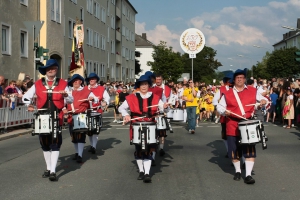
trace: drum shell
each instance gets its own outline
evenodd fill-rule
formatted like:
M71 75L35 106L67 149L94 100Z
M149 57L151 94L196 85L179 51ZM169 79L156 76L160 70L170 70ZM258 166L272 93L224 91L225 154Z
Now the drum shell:
M258 120L250 120L246 121L238 123L238 127L241 135L240 134L241 140L240 138L240 143L245 145L254 144L261 142L260 134L258 129L260 121ZM249 140L248 137L248 133L249 135Z
M132 143L135 144L140 145L141 143L141 139L139 131L139 130L142 125L142 128L147 127L145 128L149 129L149 136L150 137L146 136L147 140L146 143L149 144L155 144L157 143L156 130L156 123L154 122L142 122L140 126L140 123L133 123L132 126L133 130L133 134Z
M34 132L37 134L51 134L49 133L53 130L49 128L53 127L52 126L52 119L50 114L38 114L36 118L35 117ZM49 125L50 123L50 127Z
M102 117L101 113L95 112L94 112L89 115L91 116L87 116L91 122L91 127L89 127L90 132L91 131L95 131L97 128L97 121L99 124L99 128L103 127L102 126Z
M77 114L72 116L73 122L73 132L77 132L79 131L81 132L88 131L87 114L81 113L83 114Z
M165 130L169 127L167 127L167 123L168 123L165 117L157 117L156 119L157 123L156 124L157 130Z
M173 116L173 121L184 121L184 110L182 109L174 109Z
M173 109L169 109L169 111L167 113L167 118L169 119L173 119L173 115L174 111Z

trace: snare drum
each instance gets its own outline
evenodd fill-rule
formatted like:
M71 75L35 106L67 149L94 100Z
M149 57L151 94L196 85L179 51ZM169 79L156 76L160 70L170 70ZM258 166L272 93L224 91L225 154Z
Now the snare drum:
M35 134L50 134L52 131L52 119L50 114L37 114L36 118L35 119L34 126L34 130Z
M156 118L157 123L156 124L157 130L166 130L168 128L167 125L167 121L165 117L160 117L162 116Z
M255 144L260 142L261 140L259 131L259 127L260 121L258 120L249 120L247 121L240 122L239 121L238 126L241 136L241 144Z
M100 129L102 126L102 117L101 113L96 112L92 112L92 113L89 114L91 115L87 115L88 119L88 131L90 132L94 132L95 130L97 134L99 134L100 130Z
M183 121L184 119L184 110L182 109L178 109L178 108L174 110L173 115L173 121Z
M132 124L133 130L133 134L132 143L134 144L141 145L156 144L158 143L158 139L156 135L156 123L154 122L135 122Z
M73 132L81 132L88 131L87 114L81 113L82 114L77 114L72 116L73 122Z
M168 119L172 119L173 118L173 114L174 110L173 109L169 109L169 111L167 113L167 117Z

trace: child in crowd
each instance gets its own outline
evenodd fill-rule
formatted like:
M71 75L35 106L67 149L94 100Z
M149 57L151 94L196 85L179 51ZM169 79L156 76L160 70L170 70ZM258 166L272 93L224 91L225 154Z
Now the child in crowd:
M276 115L276 103L278 98L277 89L278 88L273 88L272 93L270 96L271 104L270 109L268 110L266 122L270 121L269 120L270 115L272 115L272 122L274 123Z

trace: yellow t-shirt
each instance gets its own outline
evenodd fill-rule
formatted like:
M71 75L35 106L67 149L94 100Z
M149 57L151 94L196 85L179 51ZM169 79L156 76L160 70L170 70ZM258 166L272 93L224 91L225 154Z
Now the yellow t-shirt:
M196 98L197 100L196 114L199 114L200 112L200 105L199 107L200 98Z
M192 91L192 89L188 88L186 88L183 93L183 96L186 97L187 97L186 105L187 107L192 106L198 106L197 99L197 98L193 96ZM196 93L198 92L198 88L194 88ZM193 100L193 102L188 101L190 100Z

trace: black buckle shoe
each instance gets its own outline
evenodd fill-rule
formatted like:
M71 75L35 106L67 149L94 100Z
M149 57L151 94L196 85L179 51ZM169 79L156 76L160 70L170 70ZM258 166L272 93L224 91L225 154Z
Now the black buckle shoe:
M152 160L151 165L152 166L156 166L156 164L155 160Z
M241 173L240 172L236 172L238 173L235 173L233 180L240 181L241 177Z
M143 180L144 178L144 172L140 172L138 177L137 180Z
M173 133L173 130L170 130L170 133Z
M96 152L96 149L93 147L91 147L91 151L89 151L93 154L97 153Z
M255 180L250 176L248 176L244 179L244 183L249 184L254 184L255 182Z
M77 160L78 154L77 152L72 159L73 160Z
M52 172L49 177L49 180L52 181L56 181L57 180L56 175L56 173Z
M160 149L160 153L159 151L160 156L164 156L165 155L165 151L162 149Z
M42 176L44 178L48 178L50 175L50 170L45 170Z
M82 163L82 158L83 157L79 156L77 158L77 163Z
M145 174L143 181L145 183L150 183L151 181L151 177L147 174Z
M88 152L92 152L92 148L94 147L90 146L90 150L89 148Z

